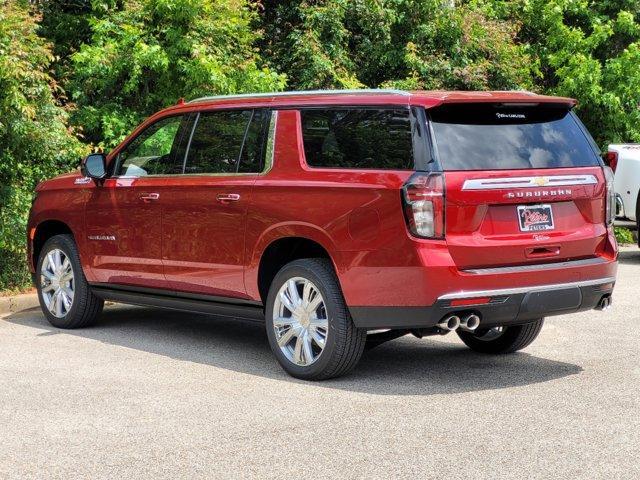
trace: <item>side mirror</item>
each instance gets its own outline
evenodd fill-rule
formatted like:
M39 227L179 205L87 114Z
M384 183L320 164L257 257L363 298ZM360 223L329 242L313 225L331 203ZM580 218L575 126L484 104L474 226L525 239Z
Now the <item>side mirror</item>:
M102 153L96 153L90 154L84 158L81 164L81 172L84 176L89 177L95 180L101 180L105 178L107 174L106 165L106 155Z

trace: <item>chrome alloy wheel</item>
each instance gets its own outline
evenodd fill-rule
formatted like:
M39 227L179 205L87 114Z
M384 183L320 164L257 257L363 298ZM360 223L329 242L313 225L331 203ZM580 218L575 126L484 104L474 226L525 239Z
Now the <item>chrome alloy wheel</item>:
M47 255L42 263L40 275L40 288L45 305L51 314L58 318L66 316L73 304L75 283L73 269L70 260L62 250L58 249L52 249Z
M308 366L312 364L318 359L325 347L328 333L328 316L324 300L317 286L307 279L300 277L295 277L288 280L280 289L275 299L273 311L273 324L276 340L283 354L293 363L299 366Z

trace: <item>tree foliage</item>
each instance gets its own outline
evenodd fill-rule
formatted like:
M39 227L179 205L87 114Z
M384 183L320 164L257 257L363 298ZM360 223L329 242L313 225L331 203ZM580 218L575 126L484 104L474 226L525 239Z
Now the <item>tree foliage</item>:
M265 32L260 43L261 49L276 70L286 73L291 87L300 88L344 88L393 86L430 89L471 89L532 87L536 64L528 54L528 47L514 43L519 26L486 14L490 11L484 4L471 3L448 9L442 0L331 0L322 2L266 0L263 4L261 26Z
M509 4L510 10L508 17L522 24L519 41L530 44L532 53L539 61L542 74L537 88L548 93L574 97L579 100L578 113L602 147L611 142L640 142L640 68L640 22L640 2L629 0L588 1L584 0L520 0Z
M53 58L50 47L43 39L36 34L38 18L30 13L26 4L14 1L0 3L0 249L0 287L23 284L26 276L25 259L25 233L26 217L30 206L34 188L38 182L76 165L84 149L67 126L67 112L55 103L55 94L59 92L59 87L48 71Z
M236 0L134 0L125 2L121 8L113 8L99 18L91 19L91 38L71 56L69 78L67 88L72 99L78 106L73 118L74 123L82 127L87 141L111 147L116 144L143 118L183 97L194 97L198 95L281 90L284 86L284 77L262 66L253 45L257 37L249 26L253 13L244 1Z

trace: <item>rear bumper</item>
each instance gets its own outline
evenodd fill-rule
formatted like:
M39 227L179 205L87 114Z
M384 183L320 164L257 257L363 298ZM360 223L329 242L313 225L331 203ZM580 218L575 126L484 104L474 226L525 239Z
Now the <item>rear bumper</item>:
M481 326L492 326L527 323L539 318L594 309L604 297L610 297L615 283L615 277L608 277L576 282L485 290L459 291L440 295L432 306L361 306L349 308L355 325L360 328L371 329L418 328L433 328L442 319L450 314L462 315L474 313L481 317ZM483 302L474 304L474 299Z

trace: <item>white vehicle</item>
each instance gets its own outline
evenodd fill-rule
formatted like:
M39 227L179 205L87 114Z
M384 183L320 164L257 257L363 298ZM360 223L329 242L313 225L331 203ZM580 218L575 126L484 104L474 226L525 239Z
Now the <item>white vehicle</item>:
M615 173L614 182L614 188L616 195L616 217L626 219L640 223L640 144L611 144L608 148L608 152L604 155L605 161L612 169Z

